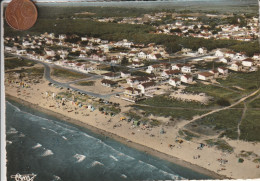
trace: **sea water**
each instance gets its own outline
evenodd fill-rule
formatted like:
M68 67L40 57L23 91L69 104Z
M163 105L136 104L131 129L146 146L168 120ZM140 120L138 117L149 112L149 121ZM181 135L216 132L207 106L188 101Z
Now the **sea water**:
M121 180L159 180L194 179L208 179L209 177L195 172L191 170L160 159L124 145L114 140L108 138L104 136L98 135L88 130L67 123L45 114L12 101L6 102L6 132L7 166L7 173L8 180L12 180L10 176L17 174L37 174L35 180L47 181L51 180L86 181L84 180L95 181L109 180L114 181Z

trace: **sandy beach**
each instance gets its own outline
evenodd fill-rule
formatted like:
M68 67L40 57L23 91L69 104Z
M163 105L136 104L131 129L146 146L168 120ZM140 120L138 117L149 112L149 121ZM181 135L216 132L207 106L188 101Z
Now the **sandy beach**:
M122 113L112 116L103 114L97 109L93 111L84 107L79 107L74 105L68 101L63 105L52 96L53 93L57 95L61 90L55 87L49 86L47 81L41 79L40 83L30 85L28 88L22 88L18 85L14 83L6 83L6 94L7 98L15 101L43 112L75 125L89 129L95 132L112 138L129 146L166 160L167 160L217 179L225 179L229 178L242 179L260 178L260 172L259 163L254 163L251 158L245 159L243 163L238 162L238 156L242 150L256 153L254 154L260 155L260 143L255 143L245 142L238 140L226 140L234 149L234 153L224 153L214 147L205 146L203 149L197 149L203 138L190 141L183 140L183 143L176 143L175 140L180 126L186 122L185 119L172 127L164 127L165 134L160 134L161 126L145 129L141 127L134 126L126 121L121 121ZM131 103L111 97L109 101L116 102L120 102L121 108L122 108L121 112L124 112L130 109L127 105ZM229 160L225 163L222 163L221 160ZM52 94L47 95L46 92L51 92Z

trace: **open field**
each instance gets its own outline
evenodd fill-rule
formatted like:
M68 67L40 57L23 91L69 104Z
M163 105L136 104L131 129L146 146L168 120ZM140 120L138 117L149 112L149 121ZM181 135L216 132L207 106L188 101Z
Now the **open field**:
M203 118L187 125L186 127L191 130L200 134L210 135L215 134L220 134L220 137L225 136L226 136L233 139L237 139L238 134L237 131L238 122L240 121L242 114L242 110L232 110L228 109L230 110L226 110L218 112Z
M245 117L242 121L240 127L241 132L240 139L248 141L260 141L260 133L259 135L260 129L260 111L258 110L247 110Z
M210 105L227 106L234 102L243 96L243 95L241 92L229 90L223 87L219 87L214 85L206 85L201 83L197 83L197 84L187 86L185 89L185 91L198 94L201 93L205 93L210 96L214 98L214 101L211 102Z
M137 105L134 106L134 107L141 110L145 111L145 116L153 115L166 117L170 117L174 119L184 119L186 120L194 118L192 117L194 116L203 114L207 112L208 111L190 110L189 108L180 110L180 109L163 108L157 107L149 107Z
M54 76L61 78L64 78L72 80L80 79L84 78L88 78L88 76L81 73L79 73L72 71L67 70L59 68L52 68L52 70L51 75Z
M25 59L21 59L16 57L10 57L7 59L5 59L5 68L6 70L10 69L14 69L20 67L29 67L35 65L35 62Z
M232 86L236 86L240 87L246 90L239 90L243 93L248 93L253 91L257 89L260 85L260 70L256 71L258 72L243 73L245 72L234 72L230 73L226 80L218 79L217 81L222 85L231 88L235 88ZM238 90L237 88L236 90Z
M77 82L76 84L82 86L94 86L95 85L95 81L79 81L81 82Z

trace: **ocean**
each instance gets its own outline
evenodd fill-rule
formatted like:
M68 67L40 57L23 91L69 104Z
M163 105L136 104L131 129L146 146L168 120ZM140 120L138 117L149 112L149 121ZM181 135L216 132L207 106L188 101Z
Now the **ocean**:
M114 140L94 133L89 130L72 125L56 118L45 114L12 101L8 100L6 103L6 134L7 166L7 176L8 180L14 180L9 176L17 174L37 174L35 180L44 181L66 180L71 181L83 181L88 180L92 181L142 180L159 180L194 179L210 179L209 177L195 172L194 171L160 159L129 147Z

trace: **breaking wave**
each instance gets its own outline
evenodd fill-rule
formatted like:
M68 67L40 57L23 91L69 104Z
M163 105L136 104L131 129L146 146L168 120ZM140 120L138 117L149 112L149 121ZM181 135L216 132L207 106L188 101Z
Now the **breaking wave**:
M32 147L32 149L36 149L41 147L43 146L39 143L36 144L36 145Z
M99 166L104 166L104 164L100 162L96 161L94 161L93 163L92 161L92 165L91 163L92 167Z
M46 150L41 156L45 157L48 156L55 154L50 150Z
M77 159L77 163L79 163L83 161L84 159L85 161L86 156L85 155L75 154L77 155L72 156Z

